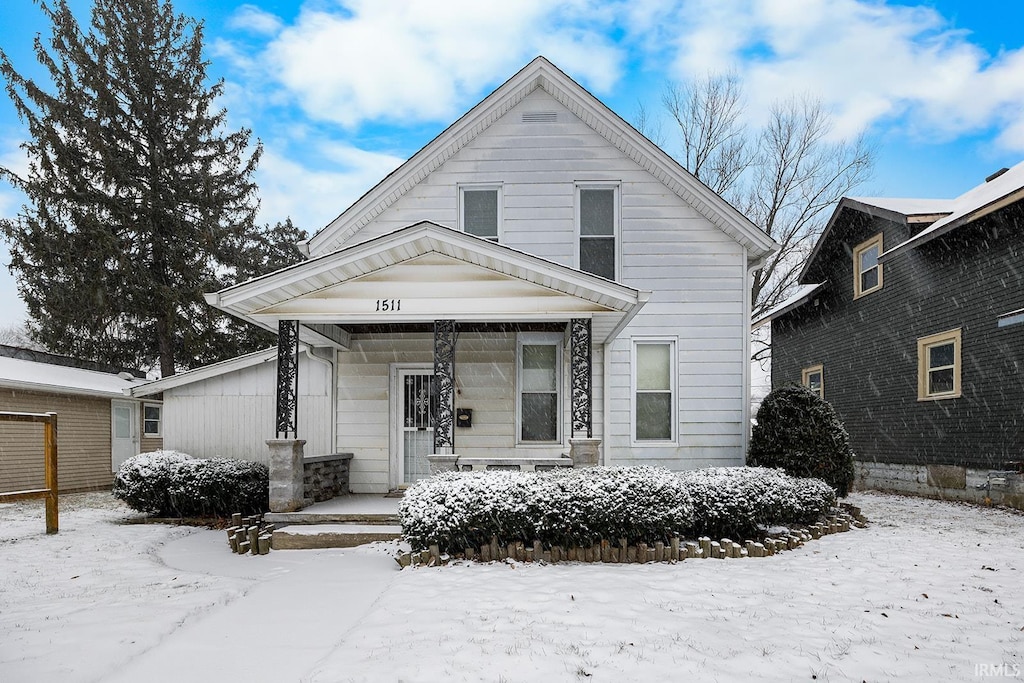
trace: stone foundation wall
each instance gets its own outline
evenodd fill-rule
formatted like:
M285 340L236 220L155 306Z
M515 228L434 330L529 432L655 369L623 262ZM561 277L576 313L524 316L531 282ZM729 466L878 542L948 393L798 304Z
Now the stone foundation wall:
M349 480L350 464L353 454L349 453L333 454L303 458L303 474L304 496L309 502L321 502L349 493Z
M854 488L858 490L870 489L908 493L933 498L1002 505L1024 510L1024 473L1017 471L985 470L945 465L920 465L862 462L857 462L856 467L856 478Z

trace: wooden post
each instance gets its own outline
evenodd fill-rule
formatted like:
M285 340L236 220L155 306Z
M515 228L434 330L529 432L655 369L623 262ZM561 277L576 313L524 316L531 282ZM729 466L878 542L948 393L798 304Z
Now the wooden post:
M59 525L58 516L58 464L57 441L57 413L48 411L44 427L45 477L45 484L48 491L45 502L46 534L57 534Z

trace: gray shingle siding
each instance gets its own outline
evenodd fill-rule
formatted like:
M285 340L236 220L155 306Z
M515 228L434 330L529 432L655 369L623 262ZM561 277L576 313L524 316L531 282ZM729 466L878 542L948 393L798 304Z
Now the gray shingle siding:
M887 250L910 235L908 227L844 208L804 282L828 281L826 293L773 321L772 386L801 381L801 369L821 363L824 367L825 398L833 404L848 429L855 452L860 460L912 464L947 464L1000 469L1006 462L1024 459L1024 325L997 327L998 315L1021 308L1024 297L1024 206L1018 203L899 256L884 265L882 289L854 301L852 248L882 230ZM917 339L958 328L962 330L962 396L934 401L918 401Z

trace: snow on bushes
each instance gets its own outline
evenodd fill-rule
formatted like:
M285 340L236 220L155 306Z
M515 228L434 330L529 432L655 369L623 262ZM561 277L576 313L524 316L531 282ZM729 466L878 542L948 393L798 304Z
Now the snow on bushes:
M678 475L691 495L694 507L692 532L696 535L705 535L717 538L724 536L738 538L750 536L769 526L813 522L828 513L836 504L835 491L821 480L792 477L781 470L756 467L720 467L683 472Z
M134 509L162 516L226 516L236 512L251 514L263 512L268 508L269 474L267 466L259 463L220 458L206 459L195 458L179 452L167 450L140 454L126 460L114 477L112 494Z
M795 479L778 470L755 468L716 468L678 474L656 467L602 467L538 472L446 472L411 485L399 505L399 515L405 537L415 549L437 544L442 552L457 553L489 543L493 535L503 544L519 541L529 544L538 539L545 546L589 546L601 540L627 539L629 544L667 542L674 536L718 535L726 532L741 536L772 525L813 521L835 506L835 492L821 481Z
M748 458L749 465L781 468L793 476L819 478L835 488L839 496L845 497L854 479L854 456L848 434L833 407L819 396L805 387L793 384L774 390L765 397L757 411L757 424L753 427Z

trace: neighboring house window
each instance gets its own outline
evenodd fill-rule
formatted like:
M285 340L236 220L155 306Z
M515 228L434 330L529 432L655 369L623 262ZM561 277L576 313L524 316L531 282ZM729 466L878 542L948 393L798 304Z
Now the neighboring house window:
M958 329L918 339L918 364L919 368L918 379L919 385L918 400L929 400L959 397L961 393L961 330Z
M882 265L878 262L883 246L881 232L879 234L857 246L854 250L853 258L854 262L854 292L855 298L862 296L881 288L883 283Z
M823 371L823 366L819 364L815 366L803 369L802 374L802 384L824 400Z
M499 241L502 217L501 213L501 186L460 186L460 224L463 231L495 242Z
M523 443L557 443L560 439L559 419L561 402L561 351L563 339L563 334L522 333L517 340L519 441Z
M155 404L145 404L143 408L144 415L143 424L143 435L146 437L160 437L162 430L162 406Z
M619 217L618 212L617 187L590 186L582 185L577 188L579 251L579 269L612 280L617 280L617 241Z
M662 442L673 441L675 437L675 343L671 340L634 340L633 352L634 438L636 442Z

